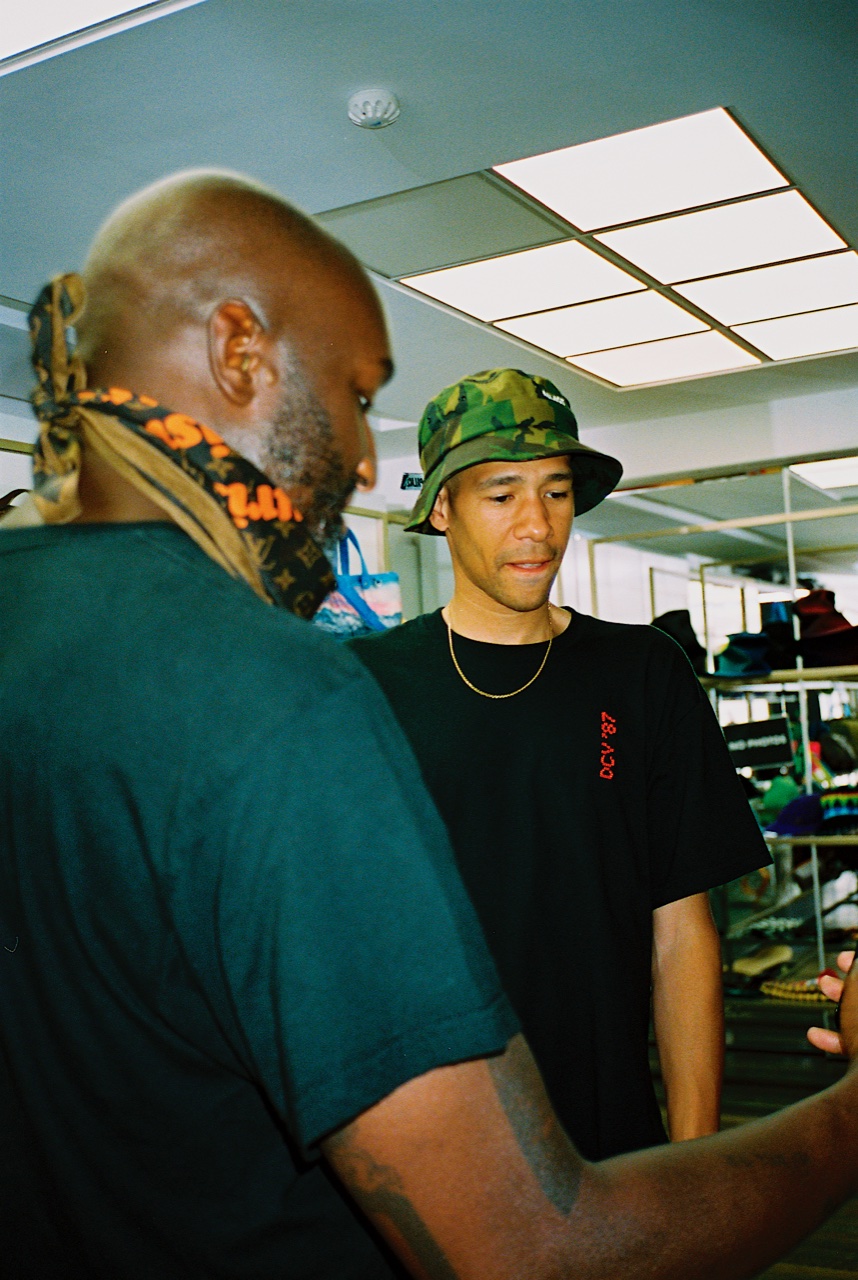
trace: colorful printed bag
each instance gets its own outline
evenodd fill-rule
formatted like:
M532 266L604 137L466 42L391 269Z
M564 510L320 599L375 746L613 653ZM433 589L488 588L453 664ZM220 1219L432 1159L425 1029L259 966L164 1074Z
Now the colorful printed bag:
M398 575L392 572L369 574L357 537L352 530L348 530L338 545L334 566L337 580L337 587L323 602L313 618L313 623L325 631L343 640L386 630L402 623L402 609ZM355 549L360 561L360 574L352 574L349 570L349 543Z

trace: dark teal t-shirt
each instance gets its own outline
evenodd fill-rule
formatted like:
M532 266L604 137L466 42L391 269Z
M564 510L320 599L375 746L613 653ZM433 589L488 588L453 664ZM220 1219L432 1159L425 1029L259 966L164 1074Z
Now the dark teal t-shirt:
M515 697L494 701L468 689L451 661L446 627L439 610L377 637L353 641L354 650L378 679L408 736L453 842L454 851L500 973L562 1124L587 1158L599 1159L666 1140L647 1062L653 910L732 879L770 861L706 697L682 651L671 639L649 626L620 625L574 613L568 627L554 641L543 671L529 687ZM491 645L455 636L455 656L468 679L484 692L500 694L522 687L538 670L547 645Z
M308 625L268 606L226 575L172 524L70 526L0 531L0 1226L4 1273L11 1277L210 1280L386 1277L396 1272L316 1156L318 1139L416 1075L440 1064L497 1051L516 1030L450 855L445 833L400 730L375 684L352 655Z

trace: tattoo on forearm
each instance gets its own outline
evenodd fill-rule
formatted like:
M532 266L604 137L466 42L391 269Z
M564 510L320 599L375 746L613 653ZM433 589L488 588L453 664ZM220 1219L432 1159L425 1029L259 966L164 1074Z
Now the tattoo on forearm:
M327 1155L334 1160L339 1174L365 1213L384 1229L383 1222L387 1222L391 1229L386 1234L416 1275L429 1280L457 1280L457 1273L405 1192L401 1178L395 1169L377 1163L371 1155L357 1144L355 1132L351 1128L331 1137L325 1143Z
M581 1183L582 1167L567 1136L558 1122L545 1092L537 1068L523 1042L513 1040L502 1057L488 1059L489 1068L497 1094L521 1150L546 1197L559 1212L568 1217L577 1200Z

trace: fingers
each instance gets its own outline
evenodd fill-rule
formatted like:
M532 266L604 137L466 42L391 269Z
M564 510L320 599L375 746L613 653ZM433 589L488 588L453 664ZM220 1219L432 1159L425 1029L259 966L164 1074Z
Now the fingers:
M843 990L838 1009L839 1017L839 1029L844 1050L851 1059L858 1057L858 965L853 965L854 953L842 953L838 960L841 967L849 970L843 986Z
M839 1055L847 1053L844 1042L837 1032L822 1027L811 1027L806 1034L811 1045L824 1052ZM833 1003L840 1003L846 983L835 976L829 971L824 971L819 978L819 988ZM855 952L845 951L838 954L837 963L841 972L848 973L852 966ZM851 985L855 982L854 976Z
M832 976L829 974L825 973L819 976L819 989L826 995L828 999L836 1003L840 1000L844 985L843 981Z
M817 1027L811 1027L807 1032L807 1038L812 1045L823 1052L840 1055L844 1054L844 1048L840 1037L836 1032Z

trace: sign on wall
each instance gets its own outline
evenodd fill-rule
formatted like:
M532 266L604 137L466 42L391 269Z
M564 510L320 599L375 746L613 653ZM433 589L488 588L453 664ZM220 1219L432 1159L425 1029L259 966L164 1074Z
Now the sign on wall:
M786 717L778 717L760 721L726 726L723 731L731 758L736 768L761 766L765 765L774 766L793 763L793 751L789 723Z

